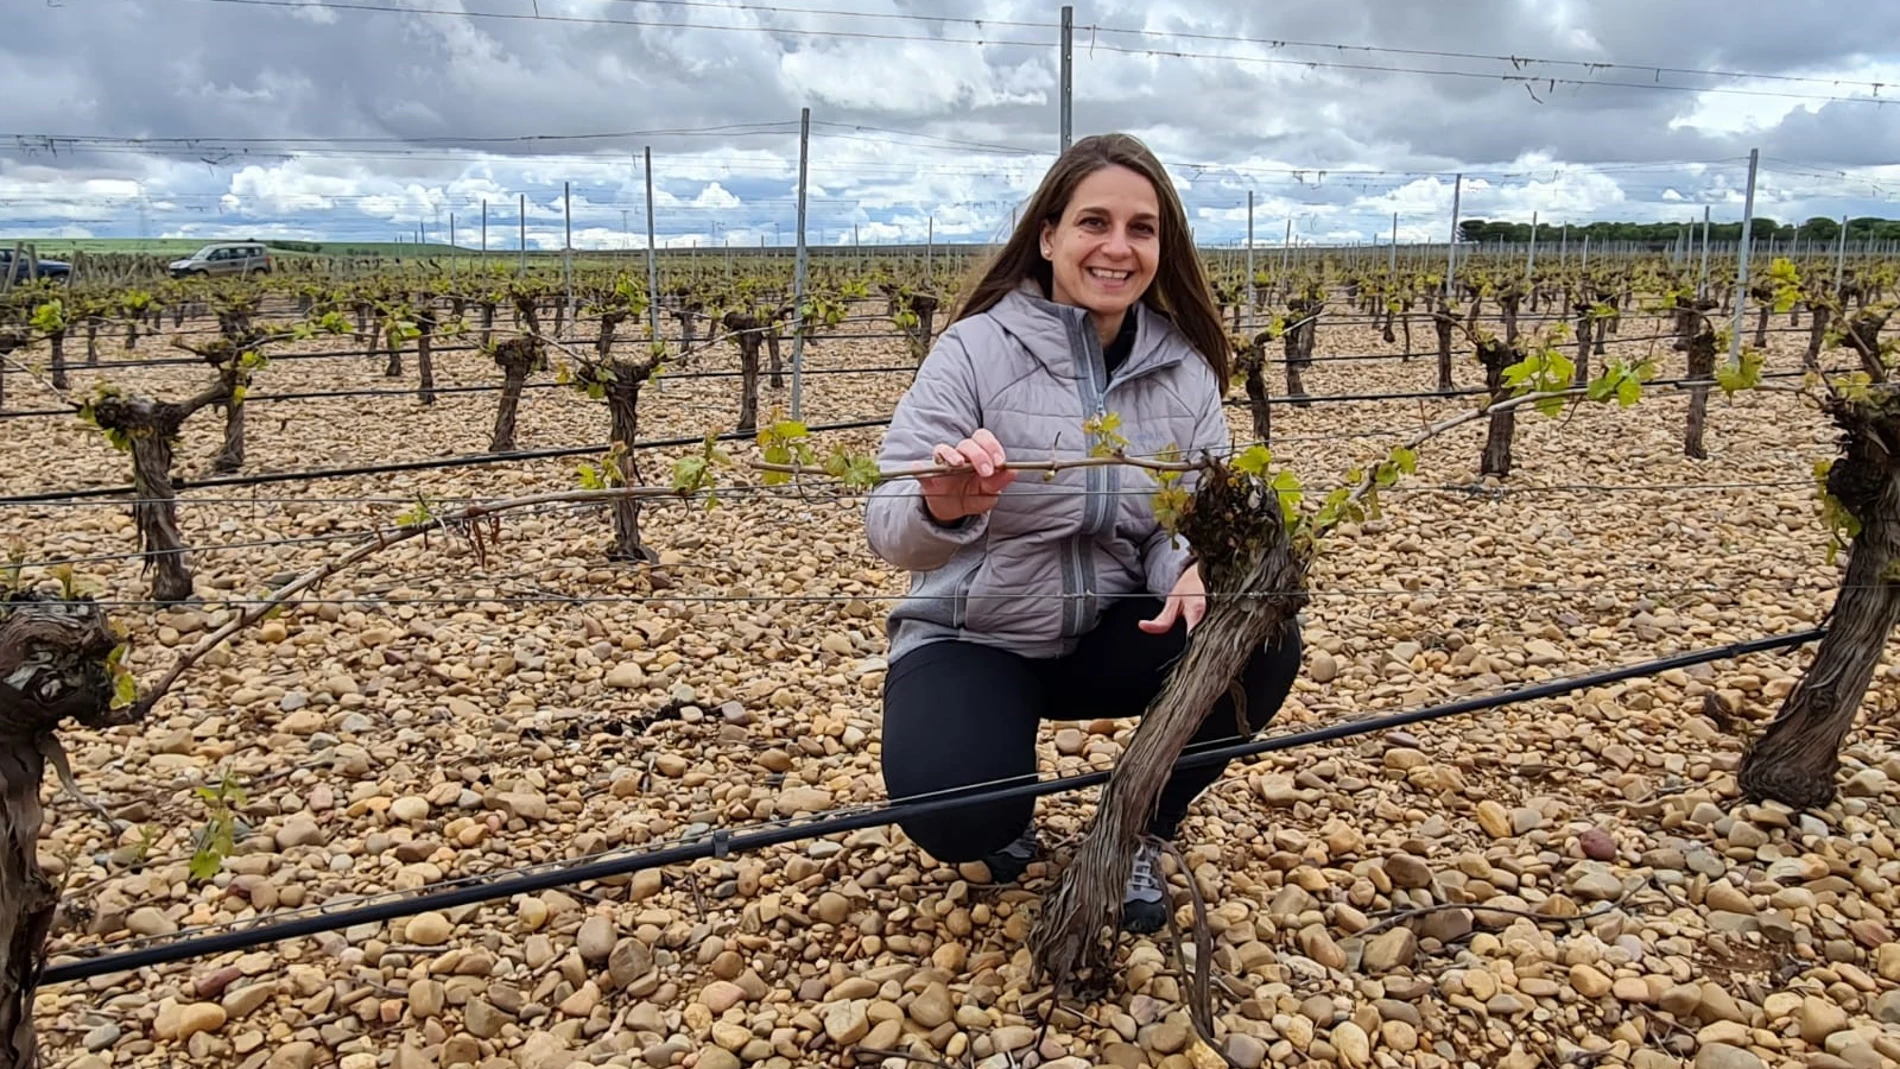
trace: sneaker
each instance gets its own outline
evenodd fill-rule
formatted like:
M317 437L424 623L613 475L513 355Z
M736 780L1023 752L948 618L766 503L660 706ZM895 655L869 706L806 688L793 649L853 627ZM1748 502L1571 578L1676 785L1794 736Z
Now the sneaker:
M1165 927L1170 913L1170 902L1162 866L1161 848L1152 841L1144 840L1138 845L1129 879L1124 893L1121 928L1133 934L1151 934Z
M1016 840L1001 849L985 855L981 859L989 870L991 882L995 884L1017 883L1030 864L1041 857L1041 845L1035 825L1031 822Z

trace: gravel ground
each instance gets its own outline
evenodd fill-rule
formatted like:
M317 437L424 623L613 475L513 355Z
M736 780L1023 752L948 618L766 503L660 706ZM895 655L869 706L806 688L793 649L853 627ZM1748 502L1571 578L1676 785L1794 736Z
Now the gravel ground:
M485 554L447 535L395 547L206 658L142 726L67 736L80 783L130 827L120 836L51 791L42 858L68 893L55 951L120 944L392 891L877 801L882 615L905 580L866 550L858 497L819 487L726 490L716 508L664 502L645 511L665 582L604 558L612 532L604 510L564 508L506 518ZM1733 784L1742 734L1760 730L1805 664L1807 652L1761 655L1261 759L1236 767L1198 803L1181 838L1190 878L1211 902L1219 1043L1242 1066L1876 1066L1900 1059L1897 665L1891 646L1846 751L1842 800L1815 814L1739 804ZM1050 866L1005 889L924 856L895 829L872 830L42 990L35 1010L50 1065L312 1067L808 1066L857 1064L851 1047L895 1049L953 1065L1205 1067L1219 1062L1193 1035L1167 940L1130 940L1118 984L1100 1002L1054 1006L1030 981L1024 936ZM1681 458L1682 395L1655 392L1635 408L1520 417L1511 479L1475 482L1482 424L1431 442L1381 519L1341 532L1313 572L1306 670L1273 730L1288 731L1815 625L1834 596L1809 474L1835 436L1812 406L1784 392L1712 400L1708 461ZM575 486L570 458L187 492L179 511L204 605L180 611L117 606L147 680L272 577L325 560L415 499L491 498ZM494 393L255 403L247 474L476 453L487 445ZM1473 402L1464 399L1275 406L1275 452L1312 488L1331 486L1413 427ZM125 505L92 501L6 508L35 561L67 560L111 600L146 597ZM127 482L127 459L74 419L9 422L0 495ZM699 436L736 416L736 379L679 379L642 398L642 436ZM525 450L603 442L605 408L565 388L529 390L517 438ZM812 375L804 411L813 424L887 416L907 375ZM1313 394L1430 389L1432 361L1321 361L1304 376ZM376 359L277 361L252 392L394 388ZM1082 718L1044 732L1045 773L1109 767L1133 725ZM211 806L198 787L239 785L235 852L208 883L188 868ZM809 353L813 370L904 363L897 340L828 341ZM113 373L113 382L182 397L208 373L174 366ZM185 428L178 474L201 478L222 429L213 412ZM1396 351L1365 326L1322 328L1319 355ZM497 384L500 372L467 353L439 357L440 385ZM1043 801L1049 838L1081 832L1093 794ZM1770 370L1798 368L1798 334L1777 335ZM1612 346L1681 372L1665 342ZM650 481L685 450L642 453ZM868 452L879 430L822 435ZM1459 383L1478 385L1482 370L1461 357ZM736 366L723 351L693 369Z

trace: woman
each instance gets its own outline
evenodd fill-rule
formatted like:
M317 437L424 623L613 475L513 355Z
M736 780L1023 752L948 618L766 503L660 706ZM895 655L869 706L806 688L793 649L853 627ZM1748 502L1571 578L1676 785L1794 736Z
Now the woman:
M1204 588L1188 549L1156 524L1151 474L1125 465L1078 467L1019 480L1005 462L1084 458L1091 448L1083 426L1090 417L1115 412L1129 454L1228 452L1232 446L1222 403L1231 352L1176 194L1158 160L1132 136L1106 135L1080 140L1051 168L1011 237L930 353L895 413L879 458L881 467L942 465L951 472L881 484L867 503L868 541L882 558L913 573L910 593L890 614L882 744L883 775L892 800L1035 777L1039 722L1141 716L1205 611ZM1031 799L959 808L902 824L912 840L940 862L984 861L994 882L1014 882L1040 854ZM1262 728L1285 699L1301 660L1297 633L1258 652L1241 675L1250 729ZM1169 912L1157 849L1143 845L1124 896L1123 927L1135 932L1157 931ZM1193 799L1223 770L1203 765L1172 777L1149 831L1171 840ZM1210 712L1193 746L1236 741L1236 714L1228 697Z

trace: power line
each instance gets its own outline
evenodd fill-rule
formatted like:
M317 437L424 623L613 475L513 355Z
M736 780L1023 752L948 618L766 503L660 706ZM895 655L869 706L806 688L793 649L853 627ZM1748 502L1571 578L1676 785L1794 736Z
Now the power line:
M1877 95L1887 84L1878 81L1775 74L1592 60L1581 60L1455 51L1249 37L1184 31L1136 29L1092 25L1078 28L1095 33L1217 41L1236 44L1257 44L1277 48L1309 48L1335 51L1488 61L1506 63L1518 68L1530 65L1564 66L1591 70L1618 70L1664 74L1863 87ZM676 0L638 0L642 2L680 2Z
M1297 59L1094 44L1088 50L1161 58L1215 60L1248 64L1406 74L1499 81L1524 85L1536 102L1543 103L1532 87L1542 84L1553 89L1557 86L1671 91L1844 103L1870 103L1882 105L1896 101L1870 96L1845 96L1777 91L1569 78L1546 76ZM213 0L217 2L254 2L250 0Z
M584 25L603 25L669 29L695 29L734 32L753 32L827 38L1050 48L1055 42L939 37L876 32L798 28L758 25L723 25L660 20L554 15L539 13L486 12L406 7L396 5L338 0L173 0L177 2L212 3L305 10L318 9L350 10L411 15L434 15L460 18Z
M1056 42L905 34L761 25L729 25L676 21L577 16L435 9L341 0L185 0L191 2L299 9L324 9L584 25L618 25L650 28L750 32L831 38L1047 49ZM1497 80L1531 86L1537 84L1658 90L1851 103L1887 104L1886 98L1675 85L1658 82L1609 81L1548 76L1208 53L1094 43L1088 50L1167 58L1207 59L1246 63ZM1131 33L1146 36L1282 45L1290 43L1261 39L1237 39L1228 36L1103 28L1101 32ZM1324 47L1342 50L1395 51L1371 46L1305 43L1305 47ZM1597 68L1632 69L1660 72L1663 68L1631 65L1589 64ZM1740 72L1701 72L1704 76L1747 77ZM1883 83L1836 81L1832 84L1868 85L1877 91ZM1460 57L1493 60L1501 58L1473 53ZM736 11L750 10L740 5L712 5ZM959 19L979 27L999 23ZM1033 27L1034 23L1008 23L1009 28ZM847 17L874 17L867 13L839 13ZM1519 58L1514 63L1583 61L1532 61ZM656 0L622 0L626 2L652 2ZM670 0L684 7L686 0Z
M281 144L343 145L348 144L396 144L528 143L626 139L668 136L710 136L718 134L797 132L797 123L794 119L688 127L679 127L563 134L537 134L482 136L419 135L410 137L388 136L211 137L184 135L141 137L109 135L26 133L0 133L0 138L67 144L101 143L118 145L149 146L172 144L195 149L240 144L276 145ZM312 6L293 2L290 6Z

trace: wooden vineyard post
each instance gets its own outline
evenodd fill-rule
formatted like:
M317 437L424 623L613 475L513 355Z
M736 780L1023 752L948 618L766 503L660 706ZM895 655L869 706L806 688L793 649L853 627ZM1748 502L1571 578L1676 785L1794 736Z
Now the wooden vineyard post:
M1863 401L1832 397L1826 408L1843 433L1839 456L1828 469L1825 488L1831 500L1859 529L1848 542L1849 564L1814 659L1765 732L1747 749L1738 773L1739 790L1751 801L1776 800L1797 809L1825 807L1835 799L1840 750L1873 677L1886 642L1900 619L1900 388L1875 387Z
M43 819L40 795L48 749L54 747L53 730L68 717L95 728L109 725L115 684L107 662L116 643L102 608L88 601L63 601L16 594L0 600L0 1032L0 1069L32 1069L39 1063L32 1018L35 989L45 965L44 947L59 901L58 890L39 867L38 848Z

